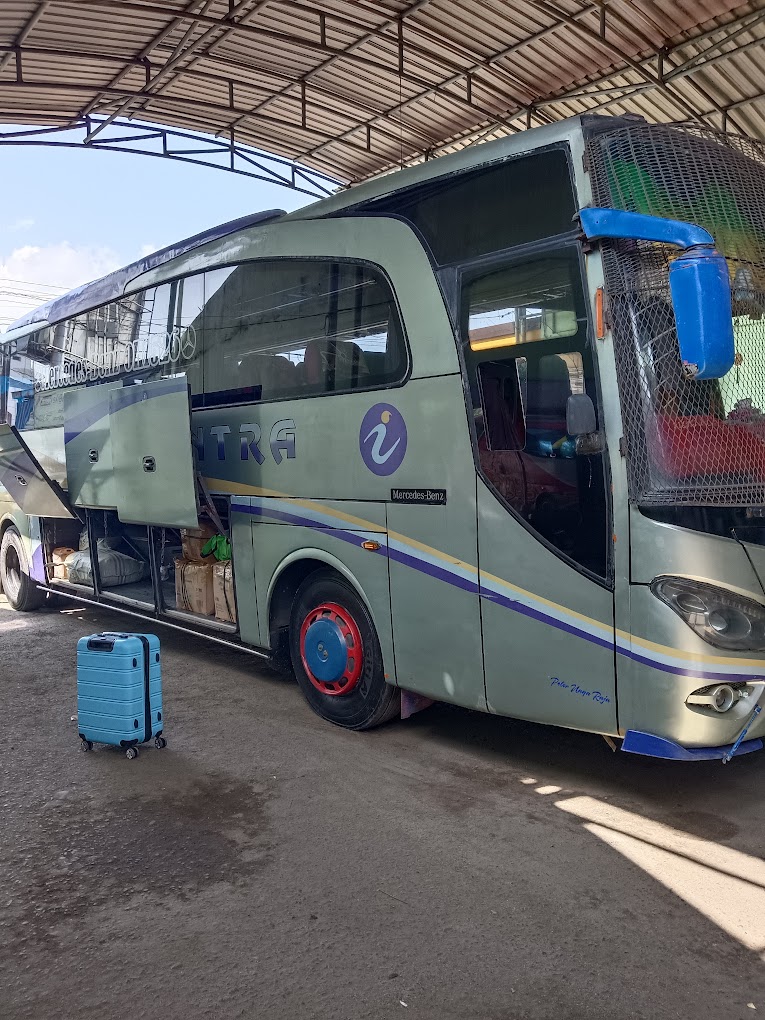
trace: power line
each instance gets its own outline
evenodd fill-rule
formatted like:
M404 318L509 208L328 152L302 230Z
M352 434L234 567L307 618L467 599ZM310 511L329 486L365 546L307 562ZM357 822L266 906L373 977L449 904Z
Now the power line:
M30 281L21 280L4 276L0 276L0 285L8 283L20 284L21 286L43 289L50 291L56 290L65 292L71 288L63 285L51 284L46 284Z

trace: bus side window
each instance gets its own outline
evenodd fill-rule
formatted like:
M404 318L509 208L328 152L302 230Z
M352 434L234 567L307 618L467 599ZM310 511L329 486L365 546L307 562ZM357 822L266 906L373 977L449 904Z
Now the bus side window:
M254 262L206 273L203 325L205 336L204 370L205 402L209 407L215 404L289 398L387 386L403 380L407 365L406 349L392 294L386 281L374 270L361 265L323 260L285 259Z

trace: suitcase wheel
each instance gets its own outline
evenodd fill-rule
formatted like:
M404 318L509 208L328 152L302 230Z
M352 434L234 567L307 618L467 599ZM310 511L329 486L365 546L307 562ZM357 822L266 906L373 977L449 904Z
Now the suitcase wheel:
M82 752L87 752L92 751L93 747L93 742L82 737L80 747Z
M126 749L125 754L126 758L131 760L136 758L140 755L137 747L130 747Z
M162 736L157 736L154 742L155 746L158 750L167 747L167 740Z

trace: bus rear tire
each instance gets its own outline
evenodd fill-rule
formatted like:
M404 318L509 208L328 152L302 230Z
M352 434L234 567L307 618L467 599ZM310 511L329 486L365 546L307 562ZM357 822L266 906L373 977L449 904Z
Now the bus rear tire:
M301 690L312 709L321 717L339 726L353 730L366 730L382 724L400 714L400 691L386 683L380 644L368 610L353 588L335 572L320 570L308 576L298 589L291 611L289 634L290 653L294 672Z
M30 575L26 552L21 536L16 528L11 526L5 532L0 543L0 586L11 607L15 610L25 612L40 608L45 603L45 593L40 590Z

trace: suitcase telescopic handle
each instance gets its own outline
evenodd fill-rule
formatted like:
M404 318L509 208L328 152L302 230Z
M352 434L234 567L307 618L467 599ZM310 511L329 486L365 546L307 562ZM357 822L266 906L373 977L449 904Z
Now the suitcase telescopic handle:
M96 636L98 637L89 638L87 644L88 650L103 650L112 651L114 647L114 639L103 636Z
M125 633L111 632L104 632L88 639L87 649L92 650L102 650L113 651L115 640L128 638L130 635Z

